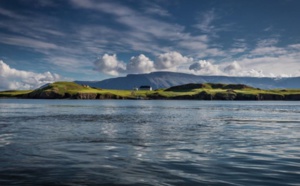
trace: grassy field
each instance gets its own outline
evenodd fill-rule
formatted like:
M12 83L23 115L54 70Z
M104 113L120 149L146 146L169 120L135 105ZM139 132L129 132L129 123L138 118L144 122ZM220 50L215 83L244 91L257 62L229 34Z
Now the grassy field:
M8 90L6 91L0 91L0 98L3 97L11 98L12 96L12 98L15 97L20 97L24 95L25 94L27 94L33 91L31 90Z
M94 95L93 99L94 98L98 98L102 95L104 95L103 99L107 98L138 99L160 99L187 98L196 99L197 95L200 100L199 95L204 95L219 99L230 99L243 98L243 96L246 98L253 99L258 96L267 96L272 98L272 96L283 97L289 95L300 95L300 89L285 89L263 90L243 85L212 84L211 83L201 84L190 84L172 87L167 89L162 89L151 91L118 90L114 90L95 88L87 86L80 85L73 82L56 82L39 89L33 90L25 90L21 91L17 90L5 91L0 92L0 98L12 98L16 97L27 98L47 98L47 96L53 96L50 98L78 98L78 95Z

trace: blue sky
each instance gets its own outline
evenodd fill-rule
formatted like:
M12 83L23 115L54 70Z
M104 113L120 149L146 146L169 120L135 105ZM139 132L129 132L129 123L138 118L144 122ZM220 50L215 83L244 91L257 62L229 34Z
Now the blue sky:
M249 1L231 0L148 0L123 0L119 1L91 0L15 0L13 1L0 1L0 82L0 89L21 89L34 88L48 82L60 80L100 80L117 76L124 76L130 73L147 73L157 71L171 71L205 75L250 76L263 77L279 77L300 76L300 27L299 23L300 15L300 0L253 0Z

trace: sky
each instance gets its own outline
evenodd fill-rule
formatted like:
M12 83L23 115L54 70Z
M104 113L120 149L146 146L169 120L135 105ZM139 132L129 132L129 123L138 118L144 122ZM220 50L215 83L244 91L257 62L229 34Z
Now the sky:
M231 0L106 0L0 0L0 90L15 89L31 89L55 81L89 80L94 81L131 74L165 71L181 72L202 75L248 76L259 77L273 77L278 78L300 76L300 0L253 0L249 1Z

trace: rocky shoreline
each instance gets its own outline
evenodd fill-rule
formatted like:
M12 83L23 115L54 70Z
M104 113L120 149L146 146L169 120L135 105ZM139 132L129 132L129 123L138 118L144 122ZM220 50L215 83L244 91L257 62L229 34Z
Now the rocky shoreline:
M25 94L21 96L17 96L16 98L29 99L71 99L92 100L96 100L115 99L119 100L122 99L135 100L133 99L140 100L140 99L147 100L245 100L262 101L266 100L270 101L274 100L275 101L300 101L300 94L286 94L288 95L270 94L266 93L254 95L254 94L230 93L216 93L215 95L207 93L208 92L203 91L197 94L191 95L185 95L170 97L166 97L161 95L157 93L152 94L142 98L140 97L124 97L108 93L103 94L95 93L79 93L72 95L67 93L62 95L57 93L53 91L44 92L38 93L33 92L28 94Z
M286 89L264 90L241 84L215 84L211 83L199 84L187 84L175 86L165 89L160 89L152 91L120 90L110 90L95 88L83 85L80 85L73 82L56 82L35 90L21 91L6 91L0 92L0 98L10 98L33 99L72 99L95 100L116 99L141 100L245 100L262 101L266 100L283 101L300 101L300 90L296 89Z

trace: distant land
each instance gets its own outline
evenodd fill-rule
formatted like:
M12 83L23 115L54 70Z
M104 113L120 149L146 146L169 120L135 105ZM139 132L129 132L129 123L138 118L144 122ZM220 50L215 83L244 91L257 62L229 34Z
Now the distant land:
M300 89L279 89L265 90L241 84L231 84L209 83L192 83L170 87L165 89L157 89L152 91L148 90L122 90L104 89L82 85L72 82L55 82L34 90L20 91L4 91L0 92L0 98L13 98L36 99L110 99L153 99L176 100L290 100L288 101L296 100L300 101Z
M92 87L102 88L106 89L129 90L133 89L134 87L138 87L142 85L149 85L155 89L166 88L174 86L192 83L212 83L235 84L242 84L258 88L265 89L269 89L288 88L293 89L300 88L300 77L277 78L263 77L242 77L220 76L206 76L187 74L183 73L169 72L154 72L147 74L130 74L125 77L120 77L108 79L100 81L75 81L76 83L88 85Z

